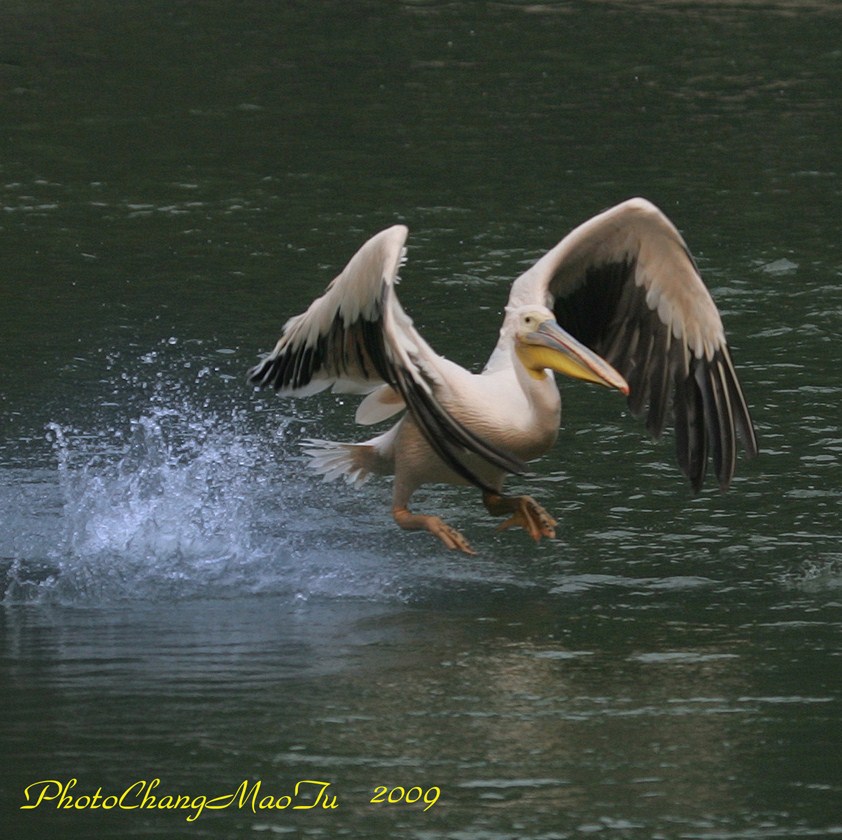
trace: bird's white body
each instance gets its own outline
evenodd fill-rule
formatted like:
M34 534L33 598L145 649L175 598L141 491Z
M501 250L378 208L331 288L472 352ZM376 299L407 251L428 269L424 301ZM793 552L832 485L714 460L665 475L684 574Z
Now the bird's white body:
M494 446L512 453L524 462L534 460L549 451L557 439L561 414L561 402L558 389L551 375L538 379L529 376L523 366L513 363L474 374L440 355L429 361L443 384L437 394L438 402L445 411L459 418L461 423ZM314 442L310 449L316 470L333 478L338 474L332 471L342 464L341 474L360 484L371 474L396 475L393 503L404 507L417 487L433 483L469 484L468 480L457 474L436 455L411 415L405 415L387 432L360 444L333 444L323 441ZM488 484L500 492L507 472L477 456L468 456L471 467Z

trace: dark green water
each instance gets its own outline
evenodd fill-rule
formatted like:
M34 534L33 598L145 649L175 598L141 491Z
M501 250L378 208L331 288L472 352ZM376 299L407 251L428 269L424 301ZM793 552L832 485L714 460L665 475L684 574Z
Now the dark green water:
M842 834L842 433L840 429L842 301L842 12L835 3L584 3L11 2L0 7L0 689L2 693L0 808L13 838L284 836L472 840L581 837L700 838L824 837ZM251 392L243 373L371 233L399 221L412 231L400 299L434 347L470 367L488 358L510 281L576 224L610 204L639 193L661 205L682 230L721 309L760 436L762 457L740 464L731 492L690 495L673 464L672 439L653 444L613 394L564 383L565 416L558 445L519 486L536 495L560 520L558 539L535 546L520 532L495 533L474 492L431 488L424 504L461 527L480 553L475 559L448 554L426 536L399 533L388 514L389 482L372 482L359 492L311 478L297 448L301 437L361 438L350 408L327 396L295 404ZM75 780L71 795L112 797L158 778L157 796L225 797L247 782L277 800L303 780L329 782L336 809L207 809L98 808L58 809L54 800L23 811L27 785ZM380 786L415 788L435 804L370 803ZM296 803L313 804L312 783Z

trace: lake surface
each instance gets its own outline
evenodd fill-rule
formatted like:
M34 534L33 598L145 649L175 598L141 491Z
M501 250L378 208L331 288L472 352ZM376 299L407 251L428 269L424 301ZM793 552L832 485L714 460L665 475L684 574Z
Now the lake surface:
M835 2L514 3L10 2L0 8L0 595L0 689L2 696L0 802L10 837L329 837L488 840L584 837L699 838L827 837L842 834L842 376L842 12ZM558 539L535 545L519 530L498 534L473 490L430 487L418 505L460 526L480 554L463 558L391 523L388 480L357 489L322 483L308 472L298 444L303 437L362 439L348 397L287 401L251 391L244 373L373 232L400 221L411 229L400 299L432 346L475 370L492 350L510 281L583 219L633 194L655 200L682 230L719 305L759 433L761 457L740 463L731 491L691 494L674 464L672 437L653 443L616 394L563 382L565 413L557 448L511 487L532 493L559 519Z

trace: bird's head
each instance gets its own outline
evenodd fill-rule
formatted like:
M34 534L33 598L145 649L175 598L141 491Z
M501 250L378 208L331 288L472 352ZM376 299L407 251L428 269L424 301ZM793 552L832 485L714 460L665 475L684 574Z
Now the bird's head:
M517 356L531 376L537 379L545 379L547 368L570 377L600 384L618 390L627 395L630 389L624 378L607 362L560 327L549 308L538 306L524 306L507 310L507 317L514 325L514 345Z

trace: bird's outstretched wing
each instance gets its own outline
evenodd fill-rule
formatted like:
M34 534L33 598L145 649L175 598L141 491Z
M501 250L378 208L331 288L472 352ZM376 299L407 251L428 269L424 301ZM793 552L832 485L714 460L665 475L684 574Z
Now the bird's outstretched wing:
M404 257L407 228L398 224L373 236L363 245L340 274L305 312L288 320L273 351L248 373L250 382L260 387L270 386L283 395L309 396L331 386L338 392L367 393L384 384L393 388L392 404L400 411L401 400L436 453L459 475L483 489L490 489L465 463L465 453L472 453L508 472L524 473L526 465L512 454L493 446L469 430L441 406L436 396L438 372L435 353L421 337L399 303L395 291L398 271Z
M727 488L734 474L738 437L749 457L757 455L757 442L750 414L733 366L720 315L678 230L655 205L638 197L617 205L577 227L512 285L510 304L540 303L552 308L560 325L614 366L627 380L630 390L628 401L633 415L645 414L648 431L657 438L671 415L674 423L678 463L696 491L704 483L709 453L721 488Z

